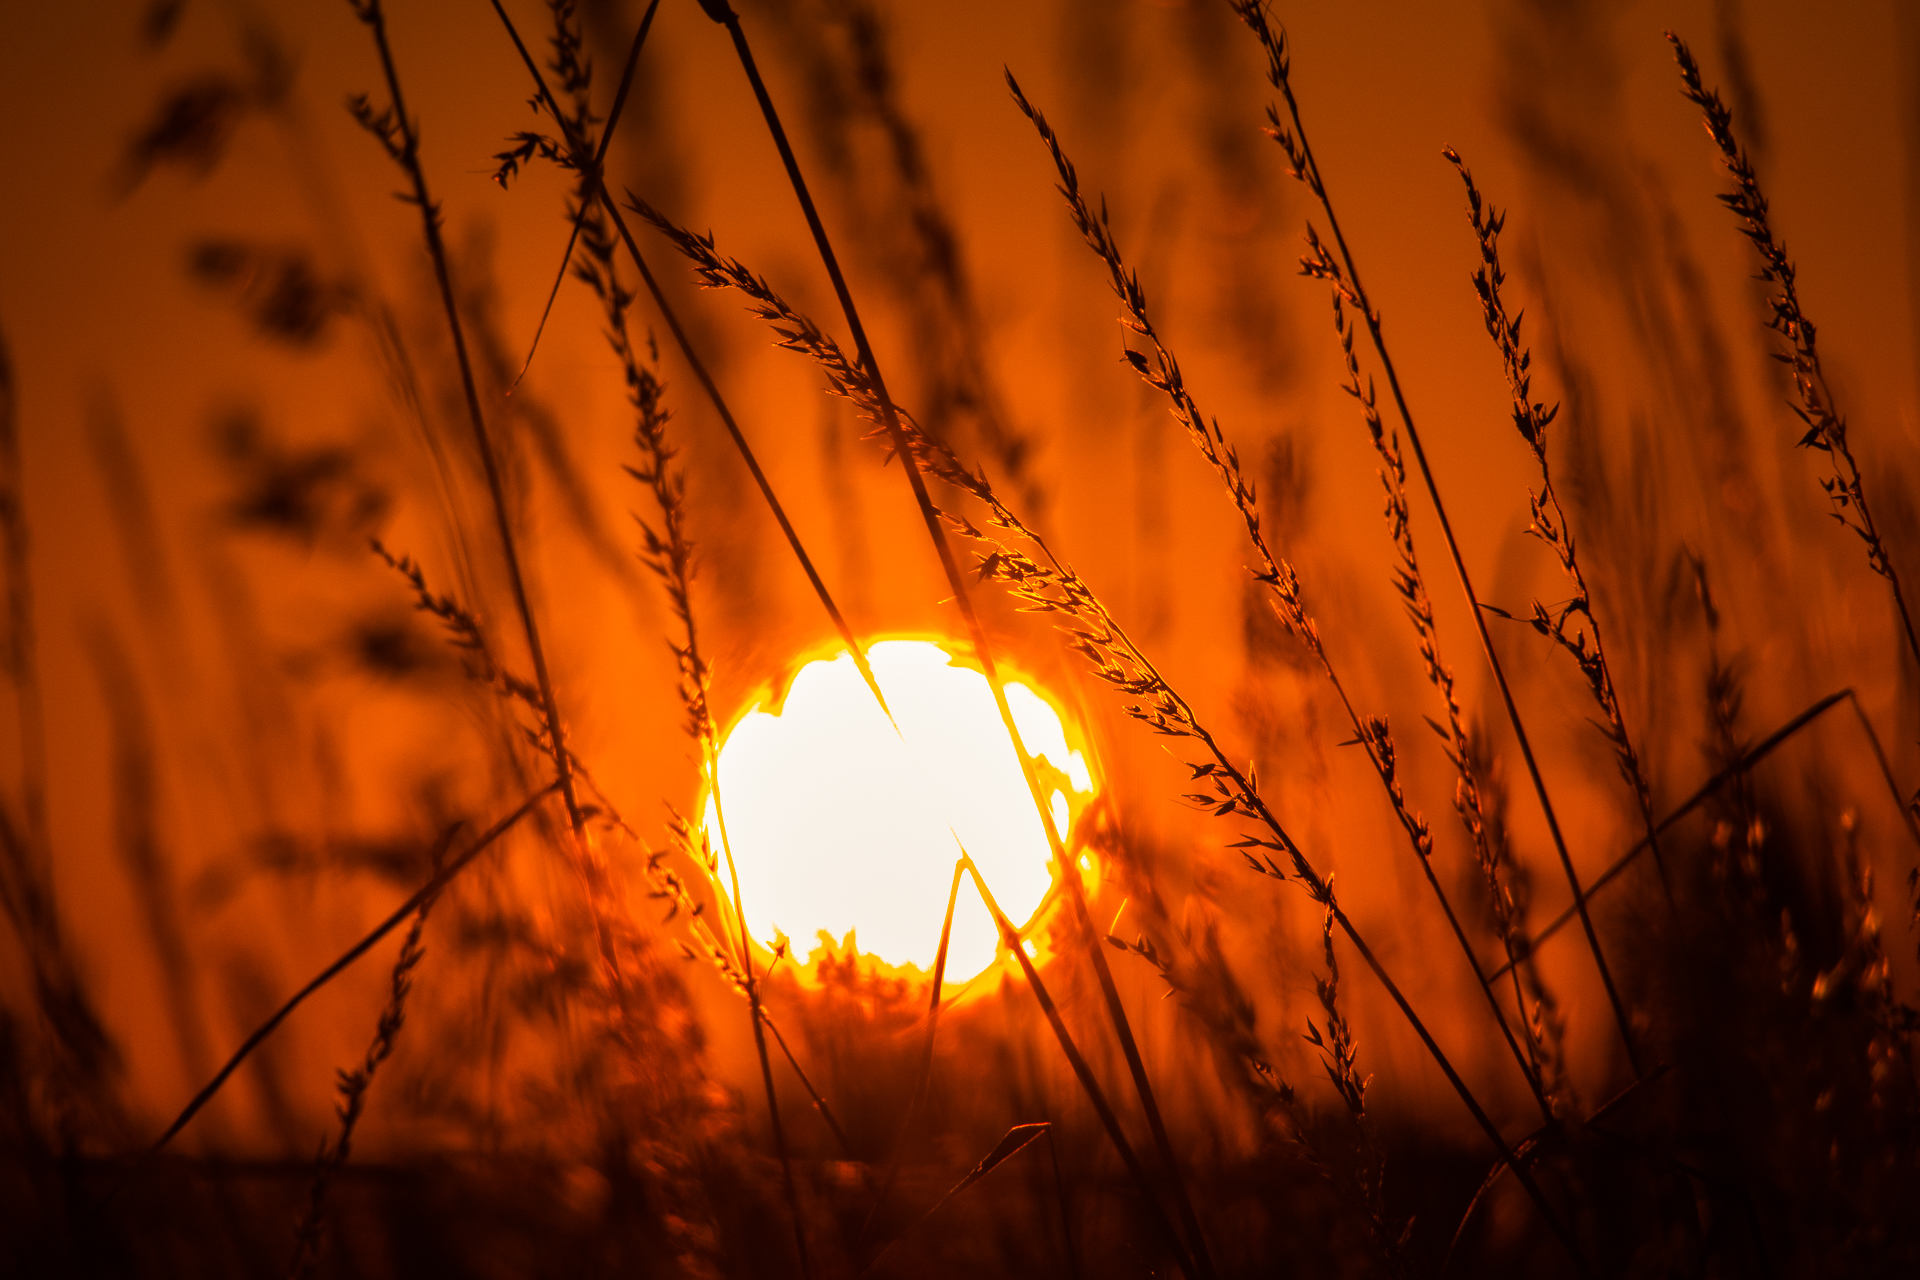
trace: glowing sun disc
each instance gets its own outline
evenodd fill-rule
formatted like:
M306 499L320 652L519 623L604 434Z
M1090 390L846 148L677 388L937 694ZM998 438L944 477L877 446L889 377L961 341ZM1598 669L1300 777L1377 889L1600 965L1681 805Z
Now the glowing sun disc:
M960 838L1008 918L1021 925L1038 909L1054 881L1049 844L985 678L930 641L885 641L870 646L869 660L901 733L883 716L849 654L805 664L795 676L777 714L755 706L728 733L719 757L718 778L728 840L738 871L748 931L765 947L783 932L803 957L822 932L837 941L853 930L860 952L931 973ZM1093 794L1093 780L1083 755L1069 746L1059 713L1032 689L1009 680L1006 695L1026 748L1036 759L1061 837ZM970 883L963 883L955 908L945 980L962 983L992 965L999 939L988 912ZM705 798L705 823L717 851L721 834L712 797Z

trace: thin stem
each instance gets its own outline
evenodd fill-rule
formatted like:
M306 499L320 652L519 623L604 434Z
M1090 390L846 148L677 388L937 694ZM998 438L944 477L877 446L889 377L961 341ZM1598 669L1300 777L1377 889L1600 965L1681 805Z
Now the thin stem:
M1392 979L1339 907L1331 905L1335 920L1394 1001L1483 1129L1499 1150L1502 1160L1509 1166L1549 1226L1583 1275L1590 1274L1586 1262L1570 1230L1552 1209L1543 1192L1483 1110Z
M1510 1166L1497 1163L1484 1179L1458 1221L1440 1269L1439 1280L1444 1280L1450 1274L1453 1260L1469 1224L1481 1204ZM1638 1092L1666 1074L1670 1067L1664 1063L1651 1070L1645 1078L1632 1082L1591 1114L1584 1123L1590 1127L1605 1119ZM1552 1126L1544 1126L1515 1145L1516 1158L1531 1162L1542 1144L1556 1132Z
M1154 1224L1184 1275L1194 1277L1194 1263L1157 1198L1151 1192L1151 1182L1097 1080L1068 1031L1046 987L1026 953L1019 934L997 904L973 860L965 858L965 866L1001 934L1002 940L1017 960L1074 1073L1116 1149L1145 1198Z
M423 905L437 896L458 873L496 842L560 786L557 781L530 796L519 807L484 833L465 851L441 868L432 878L356 944L318 974L252 1032L207 1085L203 1087L147 1151L147 1158L158 1154L205 1107L241 1064L300 1004L352 964Z
M1808 428L1798 444L1827 454L1833 477L1820 482L1829 499L1833 518L1858 536L1866 546L1870 567L1888 582L1911 655L1920 664L1920 639L1897 572L1871 512L1858 465L1851 450L1846 421L1837 408L1818 353L1816 327L1805 315L1798 300L1795 266L1772 232L1767 201L1750 160L1732 130L1732 114L1715 90L1706 89L1698 65L1686 43L1670 30L1664 34L1673 46L1683 81L1683 94L1704 112L1706 128L1735 184L1734 193L1719 198L1744 223L1743 230L1763 261L1759 278L1775 288L1768 300L1772 314L1766 323L1789 342L1790 354L1776 356L1791 368L1800 404L1794 409Z
M862 367L871 378L882 417L971 638L1049 842L1055 864L1068 887L1069 899L1157 1148L1173 1185L1177 1205L1203 1279L1213 1276L1212 1262L1156 1099L1069 854L1053 820L1040 780L1013 718L988 639L909 444L846 281L776 109L760 75L737 15L720 0L701 0L708 14L726 27L778 151L844 313Z
M526 357L507 394L511 395L530 368L559 291L567 276L574 249L580 238L588 212L594 205L598 177L603 171L604 160L625 105L634 77L639 56L649 33L660 0L651 0L633 39L614 100L587 172L595 175L596 185L587 187L571 222L569 238Z
M890 1153L886 1175L862 1226L856 1248L867 1240L882 1207L896 1182L906 1141L923 1100L930 1079L941 998L953 916L961 883L968 860L963 846L962 857L956 861L932 973L927 1029L914 1091L902 1120Z
M432 201L418 154L420 137L407 112L380 0L349 0L357 15L370 28L381 59L391 103L389 116L377 120L362 99L357 109L361 119L385 144L391 156L409 176L413 190L411 200L421 212L423 229L460 370L464 396L478 451L481 457L515 602L522 622L546 718L549 744L572 831L579 842L586 840L585 819L579 807L563 727L544 652L519 561L505 490L483 413L451 279L447 254L441 238L439 209Z
M1262 562L1253 577L1270 591L1283 623L1308 646L1340 701L1356 739L1362 743L1428 882L1476 979L1514 1059L1546 1119L1553 1114L1538 1072L1516 1038L1471 944L1432 866L1432 835L1425 819L1409 808L1398 780L1394 744L1384 719L1360 716L1304 607L1296 574L1275 557L1265 539L1251 483L1244 478L1235 448L1227 443L1217 420L1206 419L1188 388L1176 359L1163 343L1149 315L1144 288L1127 268L1107 221L1104 202L1097 218L1081 193L1077 171L1043 113L1029 102L1010 71L1005 77L1018 109L1032 122L1055 162L1061 191L1077 230L1107 267L1110 285L1123 306L1122 326L1152 345L1152 357L1127 349L1127 359L1144 381L1169 397L1177 420L1222 481ZM1420 634L1428 674L1443 695L1449 716L1451 752L1462 774L1460 813L1477 845L1485 845L1485 822L1480 812L1478 785L1469 768L1467 739L1452 691L1452 676L1440 661L1431 616L1405 520L1403 484L1389 486L1389 514L1398 513L1394 538L1403 558L1399 586ZM1370 428L1378 421L1356 375L1350 389L1368 408ZM1396 445L1390 453L1383 444L1382 455L1403 481ZM1350 330L1341 318L1341 336L1350 359ZM1336 301L1336 318L1344 316Z
M1471 279L1482 306L1485 327L1500 353L1510 392L1512 419L1536 460L1542 477L1539 494L1529 493L1533 519L1529 530L1552 550L1575 591L1572 600L1550 611L1536 600L1532 623L1575 660L1607 722L1600 727L1614 749L1617 764L1635 797L1670 909L1677 909L1673 889L1657 839L1651 790L1627 726L1590 591L1577 552L1577 542L1554 482L1548 450L1548 431L1559 410L1531 399L1531 358L1520 337L1521 316L1508 313L1502 289L1506 278L1498 248L1506 217L1485 201L1459 153L1449 147L1442 152L1460 174L1468 195L1470 223L1480 246L1482 261Z
M1362 312L1376 357L1381 362L1401 425L1406 433L1442 531L1454 570L1525 764L1616 1021L1632 1069L1637 1078L1642 1072L1631 1024L1587 908L1585 894L1522 719L1491 636L1420 437L1383 336L1380 313L1370 302L1313 154L1290 83L1284 36L1276 37L1268 26L1262 0L1238 0L1234 8L1260 39L1269 56L1268 80L1283 95L1291 123L1290 132L1275 117L1271 132L1287 152L1294 176L1310 188L1325 214L1358 308Z
M404 1021L407 997L412 989L413 976L424 956L423 931L436 898L429 897L420 904L391 973L388 1000L379 1018L372 1040L357 1069L340 1072L336 1089L341 1098L336 1104L340 1122L339 1136L330 1143L323 1143L310 1190L307 1208L298 1229L293 1260L288 1269L291 1280L306 1280L318 1260L325 1203L331 1183L350 1157L354 1137L373 1077L391 1054ZM431 860L436 872L459 829L458 823L445 831L432 850Z
M780 1116L762 1022L759 988L755 975L751 939L748 931L737 870L730 846L717 779L717 759L709 752L710 787L732 890L732 906L737 926L738 952L751 1008L754 1034L776 1151L781 1166L784 1192L790 1214L801 1274L810 1279L812 1271L791 1163Z
M1851 687L1828 695L1807 708L1711 777L1656 825L1655 835L1666 832L1718 792L1723 785L1749 771L1779 747L1827 711L1843 702L1851 703L1874 752L1882 776L1910 838L1920 848L1920 825L1904 798L1879 739ZM1617 879L1652 843L1645 836L1590 883L1588 892L1590 896ZM1520 961L1575 917L1571 906L1539 930L1521 948ZM1491 976L1496 980L1513 967L1511 963Z
M620 209L605 184L602 170L597 164L583 176L606 211L682 355L717 413L822 605L848 649L871 693L886 712L888 708L869 663L867 654L831 596L720 391L642 255ZM584 143L548 88L545 78L499 0L490 0L534 82L537 96L565 133L570 146L584 152Z
M762 1003L759 1010L759 1019L772 1034L794 1074L808 1094L813 1107L833 1134L843 1154L851 1160L854 1156L852 1144L826 1101L814 1085L785 1040L777 1023Z

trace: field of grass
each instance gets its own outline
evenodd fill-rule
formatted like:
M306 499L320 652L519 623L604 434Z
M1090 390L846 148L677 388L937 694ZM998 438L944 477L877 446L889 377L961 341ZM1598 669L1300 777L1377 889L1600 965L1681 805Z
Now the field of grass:
M1823 18L1771 3L1276 6L1253 0L928 7L863 0L338 2L293 13L240 0L149 0L78 23L55 12L0 19L19 153L0 211L0 660L0 1272L45 1276L1792 1276L1920 1274L1920 672L1914 201L1920 195L1920 22L1889 6ZM1003 941L993 968L964 984L884 957L749 938L718 771L727 732L810 659L848 651L892 723L866 651L888 638L935 639L981 675L1049 851L1055 888L1032 921L1005 918L960 841L953 901L985 901ZM1092 762L1096 790L1061 823L1047 801L1062 763L1027 751L1006 687L1042 688ZM871 912L856 875L824 857L806 873Z

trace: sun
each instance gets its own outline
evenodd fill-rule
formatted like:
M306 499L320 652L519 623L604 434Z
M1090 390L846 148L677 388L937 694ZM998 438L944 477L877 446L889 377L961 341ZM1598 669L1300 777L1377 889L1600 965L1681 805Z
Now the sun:
M872 644L867 656L899 729L880 711L849 652L801 666L776 710L756 703L728 732L719 754L718 785L749 933L764 947L783 934L794 941L798 959L819 941L842 947L850 932L861 954L931 973L960 845L972 857L1003 912L1018 926L1032 921L1057 878L1047 838L985 676L933 641L895 640ZM1089 865L1068 834L1096 788L1084 754L1069 743L1066 721L1054 705L1024 682L1006 681L1006 696L1022 738L1035 763L1056 825L1083 873ZM987 909L969 881L964 881L955 905L945 976L948 983L966 982L994 964L1000 941ZM706 829L715 850L722 848L718 812L711 795L703 798Z

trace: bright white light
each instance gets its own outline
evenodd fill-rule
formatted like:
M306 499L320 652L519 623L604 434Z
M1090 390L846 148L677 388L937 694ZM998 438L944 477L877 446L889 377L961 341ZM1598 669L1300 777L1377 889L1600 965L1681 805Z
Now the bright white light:
M850 654L807 664L795 676L778 715L755 707L730 732L720 752L719 785L749 930L764 946L784 932L803 958L823 931L839 944L853 930L861 952L931 972L956 858L956 831L1009 919L1021 925L1038 909L1053 881L1048 841L983 673L954 663L937 644L890 640L870 646L869 660L901 731L898 736L872 698ZM1094 790L1082 753L1069 748L1059 715L1023 684L1007 683L1007 699L1028 751L1035 756L1062 839ZM988 968L996 954L998 933L970 881L963 884L956 904L946 970L947 982L963 982ZM721 844L711 797L704 816L715 849Z

